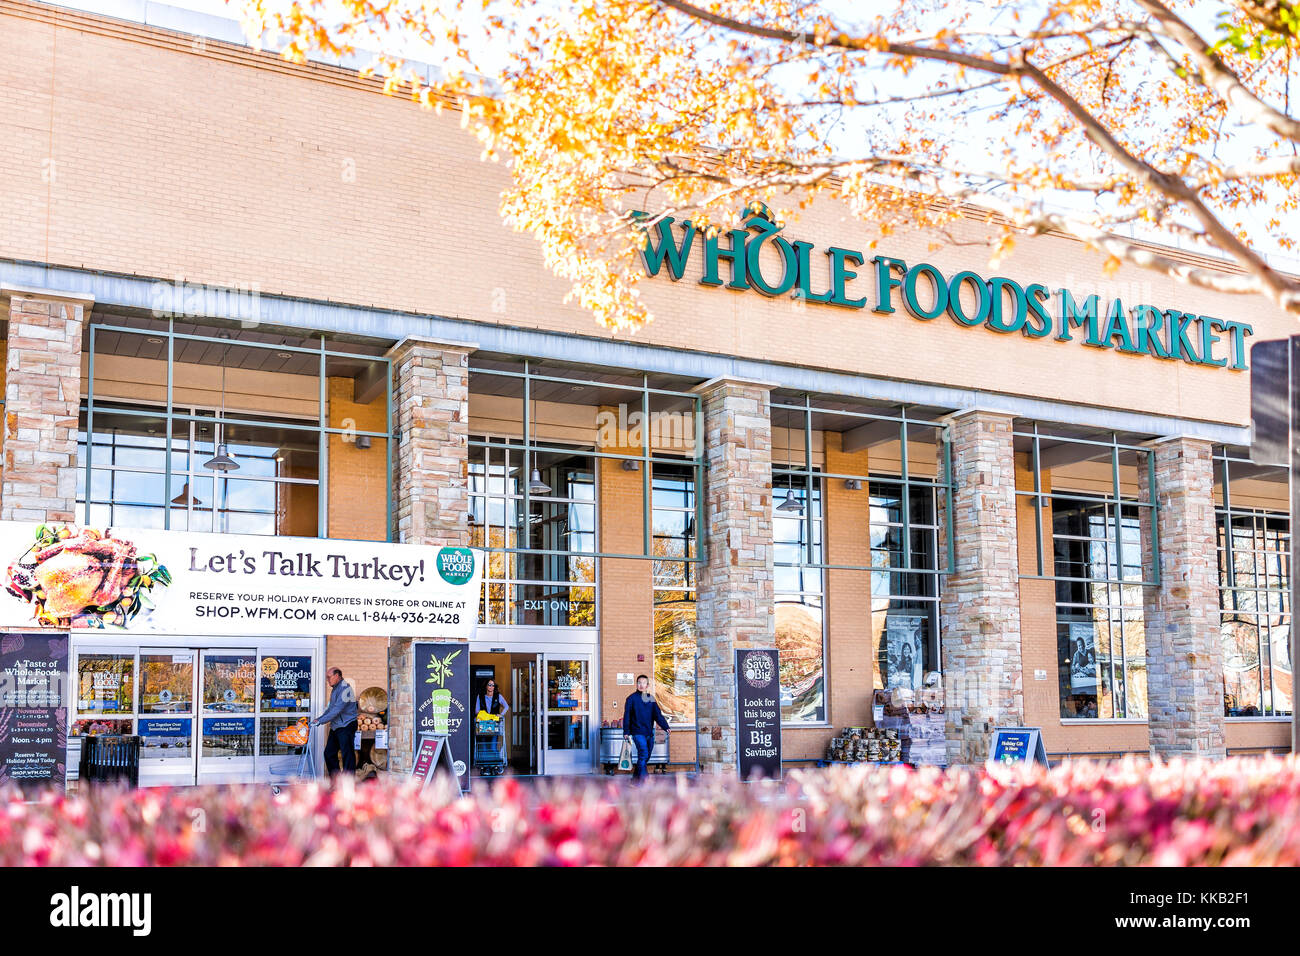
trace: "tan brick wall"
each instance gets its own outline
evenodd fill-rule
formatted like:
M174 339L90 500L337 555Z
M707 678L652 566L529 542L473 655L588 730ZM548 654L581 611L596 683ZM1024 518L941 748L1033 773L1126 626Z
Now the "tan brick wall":
M828 646L826 666L829 692L829 723L834 727L870 725L875 651L872 638L871 579L869 571L825 571L825 593ZM870 562L869 488L865 480L860 491L848 490L841 478L824 481L825 535L826 564L869 566ZM868 475L868 452L843 453L840 433L825 434L826 471L830 473ZM831 732L822 735L822 752Z
M652 562L644 560L601 559L598 563L600 650L599 708L601 720L622 719L624 698L635 688L616 684L618 672L653 674L653 627ZM601 458L597 459L598 479L598 519L600 550L608 553L641 554L645 548L643 527L644 471L626 472L619 460ZM675 734L673 760L694 760L693 748L688 755L683 750L693 747L689 731ZM640 454L643 449L608 443L600 449L613 454ZM616 414L618 409L601 408Z
M386 491L387 471L386 451L384 439L373 438L370 449L361 449L340 435L330 435L328 441L328 536L336 538L386 541L387 495ZM387 638L382 636L330 636L326 645L326 665L340 667L348 678L355 678L358 692L374 686L388 689L388 657ZM349 378L328 378L327 383L328 413L331 427L346 427L349 419L357 430L384 432L387 427L385 394L365 405L353 402L353 380Z

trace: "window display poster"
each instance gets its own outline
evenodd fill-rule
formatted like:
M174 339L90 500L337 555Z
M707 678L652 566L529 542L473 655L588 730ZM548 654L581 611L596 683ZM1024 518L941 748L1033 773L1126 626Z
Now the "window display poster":
M922 670L923 666L922 637L925 618L920 615L901 615L889 614L886 623L886 642L887 664L886 687L919 690L922 686Z
M0 636L0 783L11 781L23 787L53 786L61 789L65 782L67 741L66 737L67 713L64 698L64 684L68 670L69 641L66 635L8 633Z
M303 655L266 655L261 659L260 674L260 687L261 707L262 711L306 711L310 710L311 657Z
M1073 623L1069 625L1070 643L1070 685L1072 693L1096 693L1098 682L1094 624L1090 623Z
M779 780L781 774L781 717L778 654L777 649L750 649L740 648L735 650L737 717L737 752L741 780L751 780L755 775Z
M469 644L462 642L414 642L415 731L418 740L424 734L447 737L453 767L463 792L470 789L471 703Z

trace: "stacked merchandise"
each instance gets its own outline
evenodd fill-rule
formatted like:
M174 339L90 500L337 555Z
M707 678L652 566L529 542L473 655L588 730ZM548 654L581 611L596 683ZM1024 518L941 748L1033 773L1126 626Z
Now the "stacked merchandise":
M900 734L895 730L859 727L848 727L843 729L841 735L832 739L827 749L827 760L843 762L898 762L902 760Z
M902 745L902 760L915 766L928 765L942 766L946 764L946 746L943 690L937 673L931 673L920 691L902 688L876 692L877 703L883 705L884 713L878 726L897 733Z
M357 725L361 740L358 754L356 776L358 782L374 777L387 768L386 714L388 699L386 690L377 686L368 688L357 697L358 712ZM383 743L382 749L377 743Z

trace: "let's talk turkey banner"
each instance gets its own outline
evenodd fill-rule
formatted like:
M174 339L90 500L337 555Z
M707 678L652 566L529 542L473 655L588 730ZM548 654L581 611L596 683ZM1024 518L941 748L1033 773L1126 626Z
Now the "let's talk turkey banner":
M0 627L16 629L99 629L118 632L193 635L384 635L468 639L477 623L483 563L482 552L467 548L326 539L87 527L57 523L0 522L0 566L4 573L4 590L0 597Z

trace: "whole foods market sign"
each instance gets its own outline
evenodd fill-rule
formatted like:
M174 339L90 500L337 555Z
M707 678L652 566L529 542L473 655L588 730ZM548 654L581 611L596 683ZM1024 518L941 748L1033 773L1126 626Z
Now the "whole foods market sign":
M768 297L786 296L807 302L892 314L901 306L916 320L932 321L943 317L963 327L981 326L996 333L1065 342L1202 366L1247 369L1246 338L1254 334L1250 324L1143 303L1126 304L1118 297L1111 299L1036 282L1026 284L1001 276L986 278L968 269L949 275L931 263L913 263L883 254L868 259L862 251L832 246L818 251L811 242L787 239L764 211L751 214L741 227L712 234L667 216L648 229L642 259L648 275L657 276L665 267L674 282L683 278L693 249L700 248L703 267L699 285L753 291ZM824 286L813 283L813 259L826 258L830 280Z
M0 597L0 628L93 629L122 632L197 635L256 634L380 635L467 638L477 624L483 553L466 548L442 548L379 542L79 527L71 525L0 522L0 567L5 568L5 591Z

